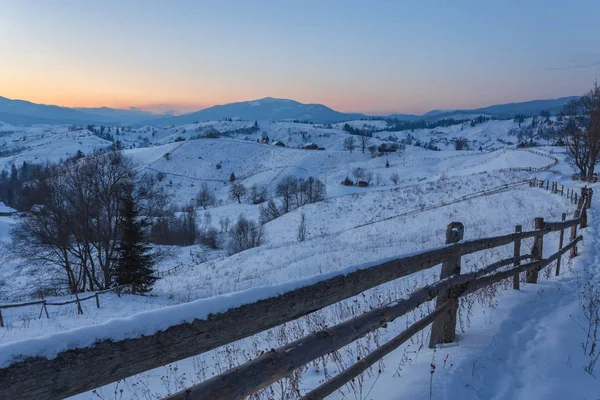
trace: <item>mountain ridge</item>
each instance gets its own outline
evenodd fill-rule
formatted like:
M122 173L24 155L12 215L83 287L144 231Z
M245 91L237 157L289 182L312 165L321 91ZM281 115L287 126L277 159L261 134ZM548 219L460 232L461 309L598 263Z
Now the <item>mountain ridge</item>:
M422 115L394 113L377 116L370 116L360 113L348 113L335 110L325 105L316 103L302 103L295 100L270 97L211 106L194 112L178 115L160 115L137 109L119 109L107 107L83 108L85 107L73 108L33 103L25 100L13 100L0 96L0 121L16 125L53 124L111 124L182 125L200 121L231 119L250 120L294 120L309 121L313 123L334 123L367 118L397 118L403 120L432 120L478 114L483 114L498 117L511 117L517 114L537 115L544 109L553 114L559 112L566 103L578 97L574 96L499 104L473 109L451 110L432 110Z

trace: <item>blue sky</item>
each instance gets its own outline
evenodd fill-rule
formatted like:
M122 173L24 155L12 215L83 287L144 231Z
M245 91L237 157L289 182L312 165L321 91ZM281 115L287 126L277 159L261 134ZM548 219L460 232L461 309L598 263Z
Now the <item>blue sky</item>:
M433 109L468 108L492 104L580 94L590 88L600 71L600 1L519 1L515 0L445 1L440 0L358 1L348 0L254 1L58 0L54 1L0 0L0 96L70 106L106 106L191 110L222 103L272 96L326 104L342 111L385 112L423 112Z

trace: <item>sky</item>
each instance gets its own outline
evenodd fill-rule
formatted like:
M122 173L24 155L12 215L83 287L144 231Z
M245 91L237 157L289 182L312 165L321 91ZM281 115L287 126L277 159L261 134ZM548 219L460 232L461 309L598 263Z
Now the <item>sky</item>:
M503 103L574 95L586 92L600 73L600 1L596 0L420 0L174 0L170 1L146 0L0 0L0 96L72 107L136 107L150 110L187 112L218 104L269 97L289 98L307 103L321 103L341 111L375 113L423 113L433 109L464 109Z

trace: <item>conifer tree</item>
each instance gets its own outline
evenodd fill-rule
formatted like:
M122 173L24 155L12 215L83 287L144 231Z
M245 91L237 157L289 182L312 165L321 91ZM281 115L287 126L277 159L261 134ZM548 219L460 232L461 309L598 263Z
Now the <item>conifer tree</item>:
M150 247L145 236L145 230L147 223L139 219L139 209L135 202L133 195L133 188L130 187L125 190L125 194L123 199L121 212L123 216L120 228L122 237L118 246L118 259L115 269L115 282L117 286L124 285L131 285L132 294L149 292L157 278L153 274L153 267L155 263L155 258L150 252Z

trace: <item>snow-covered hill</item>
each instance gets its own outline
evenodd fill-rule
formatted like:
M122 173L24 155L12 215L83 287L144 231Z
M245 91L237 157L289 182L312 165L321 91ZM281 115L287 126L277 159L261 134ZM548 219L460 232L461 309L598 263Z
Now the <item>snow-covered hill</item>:
M222 230L225 219L233 222L241 215L257 222L261 205L232 200L229 196L231 174L248 189L254 184L266 188L266 195L279 204L275 189L284 176L315 177L324 183L327 193L324 199L295 209L264 224L266 244L232 255L223 248L215 250L199 243L188 247L162 246L168 256L157 265L162 278L155 285L152 297L104 295L99 309L93 302L83 303L83 315L73 307L49 308L50 319L38 319L39 308L31 307L2 310L6 328L0 336L0 359L6 359L13 348L27 348L28 341L47 335L51 335L87 326L105 332L102 323L120 325L141 312L157 310L169 314L169 307L212 296L277 285L339 271L345 267L443 245L443 233L449 221L462 221L466 228L466 239L511 232L517 223L530 228L533 215L555 220L573 207L565 199L524 184L496 189L503 184L525 182L533 177L569 176L571 172L560 147L547 147L543 152L555 152L561 161L556 166L552 157L516 148L512 130L520 125L510 119L392 132L385 121L356 120L330 125L267 120L253 121L212 120L162 128L155 126L107 128L101 133L98 126L42 125L24 128L0 123L0 170L28 162L56 162L81 151L85 154L120 143L140 174L155 175L177 208L193 202L204 183L218 199L217 204L206 209L196 205L199 227ZM282 336L290 340L312 328L299 319L288 332L279 328L221 349L153 371L99 389L96 394L106 398L116 391L126 398L163 397L252 357L261 350L277 347ZM430 378L423 366L430 362L432 353L422 349L423 336L386 358L381 374L364 375L365 384L373 387L374 398L392 398L377 382L393 382L396 388L419 398L428 398L428 387L412 385ZM11 257L10 231L17 217L0 217L0 298L4 303L32 298L47 272L31 269ZM453 369L435 376L445 380L435 385L437 392L456 387L452 379L455 370L466 371L475 358L492 370L493 363L483 361L489 339L507 341L507 335L491 336L488 326L503 330L489 320L490 307L504 302L502 287L492 301L469 304L470 312L489 317L471 317L463 322L467 333L480 335L471 357L449 349L445 354L456 359ZM374 289L356 300L352 313L399 298L418 286L437 279L439 267ZM350 137L344 124L371 132L370 145L406 143L404 150L383 155L356 147L351 153L343 143ZM380 336L363 339L357 346L373 349L381 338L387 340L413 320L412 314L393 322ZM463 258L465 272L500 256L511 257L512 247ZM310 367L301 377L302 387L308 389L324 379L324 370ZM330 324L354 314L339 308L323 310L317 317ZM369 183L367 187L341 185L346 176L357 181L357 170ZM297 232L304 214L307 239L299 242ZM466 138L468 150L455 151L456 139ZM544 246L556 247L558 238L550 237ZM301 149L307 143L314 143L323 150ZM327 361L329 371L337 371L341 366ZM217 130L220 137L206 138L206 134ZM564 178L567 186L578 189L578 185ZM350 390L332 397L348 398ZM530 169L552 169L533 173ZM441 150L431 151L424 143ZM542 304L535 303L538 311L542 312ZM90 398L89 392L77 398ZM536 294L528 293L531 302Z

